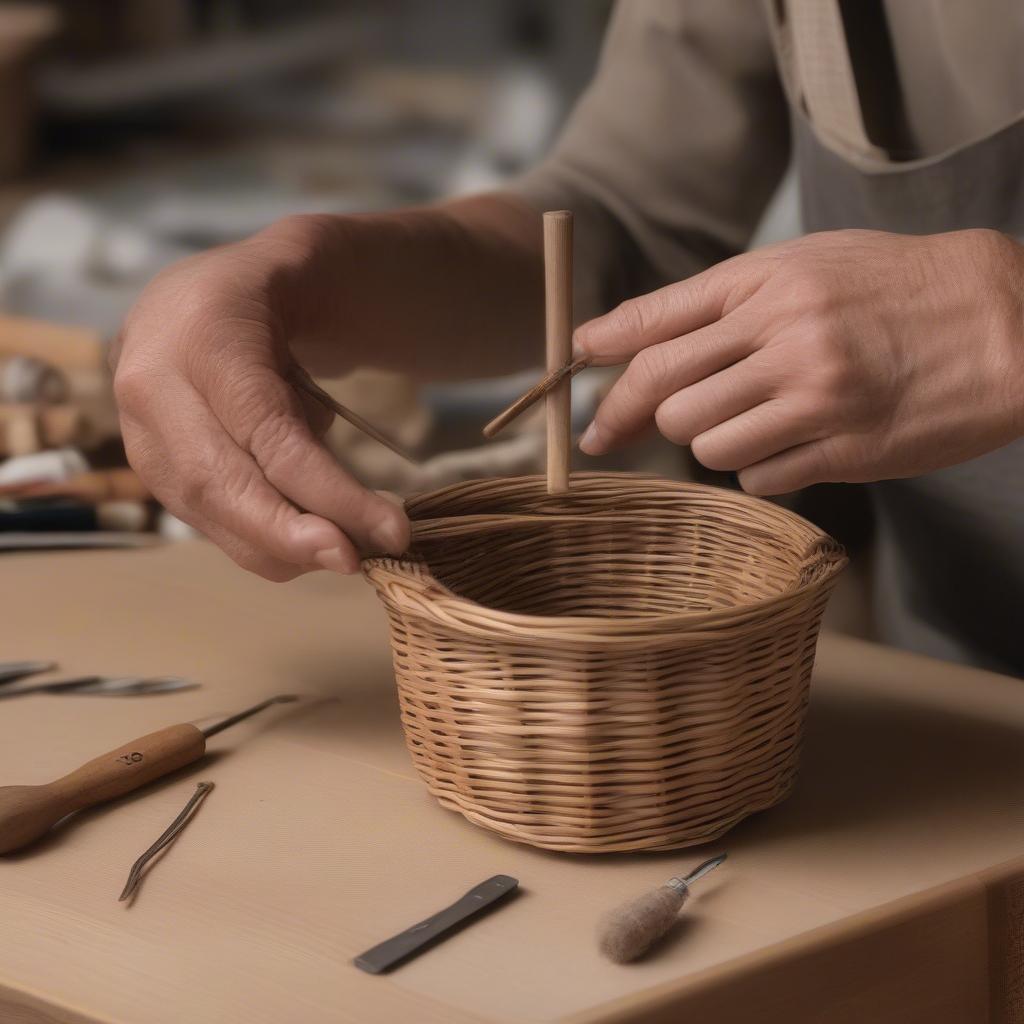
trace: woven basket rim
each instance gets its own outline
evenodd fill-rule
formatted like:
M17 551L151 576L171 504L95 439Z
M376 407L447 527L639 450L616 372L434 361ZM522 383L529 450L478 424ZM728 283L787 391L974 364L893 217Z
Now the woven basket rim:
M558 616L534 615L492 608L455 592L435 578L423 560L405 557L371 556L362 561L363 574L371 584L402 606L403 612L448 625L485 640L500 635L522 642L557 634L560 641L593 643L598 636L601 642L649 643L656 638L685 631L691 641L699 640L699 633L706 628L709 642L715 639L724 625L741 626L784 615L790 605L799 616L807 599L832 584L848 560L842 546L816 525L788 509L746 493L689 481L674 481L652 474L590 471L572 474L571 483L612 479L650 485L679 493L724 493L741 504L768 505L785 519L805 526L814 536L805 556L809 566L818 568L807 580L777 594L722 609L624 615L613 618L592 615ZM494 477L463 481L414 497L407 502L410 518L415 519L416 505L505 480L545 488L545 478L540 474L507 478Z

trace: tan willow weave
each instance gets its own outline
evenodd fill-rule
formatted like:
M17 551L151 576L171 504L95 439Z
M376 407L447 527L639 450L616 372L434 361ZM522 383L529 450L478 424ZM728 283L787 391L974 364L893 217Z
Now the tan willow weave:
M676 848L712 840L746 816L781 801L793 784L818 629L827 598L845 561L841 547L812 525L784 509L740 493L647 477L597 473L573 475L570 494L548 496L541 476L464 482L409 501L414 555L405 560L374 558L363 565L388 610L405 735L417 769L442 804L513 840L560 851L593 852Z

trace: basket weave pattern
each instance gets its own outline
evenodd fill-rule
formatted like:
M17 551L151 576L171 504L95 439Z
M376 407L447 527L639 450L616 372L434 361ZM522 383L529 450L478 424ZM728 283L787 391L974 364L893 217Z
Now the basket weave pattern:
M414 764L441 804L513 840L559 851L595 852L677 848L713 840L748 815L781 801L793 784L818 632L824 605L846 559L839 545L805 520L762 500L711 487L619 474L575 474L569 494L548 496L541 476L462 483L413 500L407 506L414 525L413 557L367 559L363 568L388 610L405 735Z

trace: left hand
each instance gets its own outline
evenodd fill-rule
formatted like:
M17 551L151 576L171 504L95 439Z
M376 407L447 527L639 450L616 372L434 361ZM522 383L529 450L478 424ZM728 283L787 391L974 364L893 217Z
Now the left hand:
M858 482L917 475L971 459L1024 436L1024 248L997 231L973 230L926 236L906 236L874 231L846 230L813 235L735 257L687 280L631 300L577 329L574 354L590 356L594 365L630 364L600 406L579 447L588 454L599 455L639 434L653 422L668 440L691 447L696 458L710 469L738 471L741 487L754 494L779 494L824 481Z

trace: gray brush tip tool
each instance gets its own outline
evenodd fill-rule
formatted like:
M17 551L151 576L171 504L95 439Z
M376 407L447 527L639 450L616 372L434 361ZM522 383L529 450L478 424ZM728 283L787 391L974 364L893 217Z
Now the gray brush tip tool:
M606 914L598 926L598 945L601 952L614 963L626 963L637 959L650 949L673 925L688 898L691 885L726 860L724 853L703 863L686 876L670 878L666 883L625 903Z

